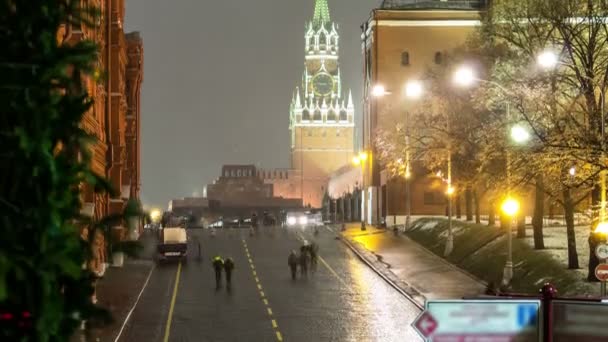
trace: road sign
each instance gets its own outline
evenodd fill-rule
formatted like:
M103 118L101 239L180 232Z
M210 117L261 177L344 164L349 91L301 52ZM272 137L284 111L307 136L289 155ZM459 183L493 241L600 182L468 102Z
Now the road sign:
M557 300L553 302L553 324L551 325L553 329L553 342L586 341L592 341L596 342L603 341L608 341L608 326L606 323L606 317L608 317L608 304L595 302L583 302L563 301Z
M437 323L430 313L423 311L417 318L413 323L413 326L418 333L425 338L427 338L431 336L437 328Z
M595 269L595 275L597 279L603 282L604 282L608 281L608 264L599 264Z
M595 250L595 254L597 257L597 258L601 260L608 259L608 244L606 244L602 243L597 246Z
M435 300L427 301L425 310L412 324L415 330L427 341L461 341L468 340L475 341L479 340L488 341L506 341L515 338L519 341L538 341L540 327L538 318L540 313L540 300L532 300L505 300Z

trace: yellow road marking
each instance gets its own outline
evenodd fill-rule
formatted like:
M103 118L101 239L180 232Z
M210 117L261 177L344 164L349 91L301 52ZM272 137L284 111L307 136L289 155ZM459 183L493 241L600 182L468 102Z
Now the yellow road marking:
M177 294L179 283L181 271L181 265L182 267L181 261L178 265L174 287L171 301L167 320L165 329L165 333L163 341L168 342L169 341L170 331L172 321L172 317L174 309Z
M344 281L342 277L340 277L330 265L319 255L317 257L325 267L329 270L331 274L335 276L343 285L348 287L349 285ZM299 233L298 232L298 236L301 238L299 239L303 241L305 240L303 236Z
M279 327L278 326L276 320L273 319L272 322L273 329L274 327L275 329Z
M319 254L318 258L325 267L345 286L348 287L348 285L333 269Z
M258 282L257 286L259 290L262 290L262 287Z
M267 307L269 305L268 300L264 298L263 301Z
M256 275L255 279L256 283L259 283L260 282L258 277Z
M253 271L253 275L256 276L257 276L257 272L255 271Z
M261 297L265 297L265 293L262 291L260 291L260 293Z
M274 314L273 313L271 308L267 308L268 314L270 315Z
M253 263L252 259L250 258L248 258L249 262L252 263Z
M283 339L281 333L278 331L276 332L277 340L281 342L283 341Z

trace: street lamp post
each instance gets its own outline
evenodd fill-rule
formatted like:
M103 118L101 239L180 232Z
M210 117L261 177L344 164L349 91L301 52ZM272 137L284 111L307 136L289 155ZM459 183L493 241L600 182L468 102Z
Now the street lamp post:
M365 184L366 174L365 169L368 156L367 152L363 151L358 154L359 155L354 156L352 160L353 164L357 166L361 166L361 198L362 203L361 208L361 230L364 231L366 230L366 198L365 191L366 193Z
M507 197L501 208L504 214L511 218L507 227L507 259L503 274L503 285L509 285L513 276L512 239L512 230L517 224L517 214L519 211L519 203L511 197L511 150L507 148L505 157L506 161ZM472 69L467 67L460 67L454 75L454 82L461 86L468 87L477 81L484 82L495 86L508 95L509 91L501 85L493 81L485 80L476 77ZM516 125L511 128L510 137L517 143L524 143L530 138L529 134L523 127ZM513 119L510 110L510 104L507 100L506 105L506 117L509 122ZM546 60L550 60L547 56Z
M405 159L406 167L404 176L405 180L405 195L406 219L404 227L404 232L409 230L411 222L411 154L410 137L409 112L406 108L405 115L405 124L404 122L405 130ZM416 80L407 81L405 92L406 97L413 100L420 98L423 92L422 83Z

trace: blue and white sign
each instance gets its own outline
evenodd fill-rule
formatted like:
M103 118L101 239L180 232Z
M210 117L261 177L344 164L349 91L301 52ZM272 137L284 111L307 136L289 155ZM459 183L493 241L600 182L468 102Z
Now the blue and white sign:
M517 341L538 341L540 329L540 300L527 300L512 299L508 300L431 300L426 303L425 320L435 322L433 329L423 332L418 329L427 341L509 341L513 338L517 338Z

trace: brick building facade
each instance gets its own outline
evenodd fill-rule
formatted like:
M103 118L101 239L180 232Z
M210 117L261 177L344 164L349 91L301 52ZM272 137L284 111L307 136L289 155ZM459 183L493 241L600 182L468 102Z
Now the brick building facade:
M143 71L143 43L138 33L125 34L123 27L125 10L124 0L82 0L82 7L97 7L101 14L95 27L78 27L66 24L59 28L57 36L59 44L72 44L84 40L92 40L98 44L98 58L96 62L97 73L92 77L86 77L83 82L90 96L94 101L94 105L83 117L82 126L86 131L96 137L96 142L91 147L92 161L91 167L94 172L107 178L118 192L118 196L111 198L106 194L95 194L94 189L86 184L82 186L82 213L98 220L108 214L121 212L129 198L138 199L140 186L139 166L140 152L140 93ZM99 272L103 272L103 264L107 262L104 237L100 234L95 238L94 259L90 267ZM124 229L117 227L117 234L124 235ZM86 227L82 232L83 238L89 234Z

